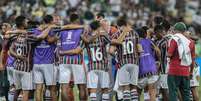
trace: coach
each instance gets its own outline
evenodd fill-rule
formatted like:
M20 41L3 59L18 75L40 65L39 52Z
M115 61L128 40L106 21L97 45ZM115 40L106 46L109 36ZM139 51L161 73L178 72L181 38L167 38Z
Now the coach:
M183 22L179 22L174 25L174 34L171 39L169 43L168 54L169 65L168 76L169 97L169 100L172 101L177 101L178 95L178 89L180 90L182 97L183 101L190 101L190 78L192 74L194 65L195 51L195 46L193 41L189 39L185 36L186 29L187 29L185 24Z

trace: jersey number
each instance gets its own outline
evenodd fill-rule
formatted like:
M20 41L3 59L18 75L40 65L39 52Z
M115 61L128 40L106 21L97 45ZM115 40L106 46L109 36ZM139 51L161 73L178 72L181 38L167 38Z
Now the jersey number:
M16 52L17 50L17 55L22 55L22 49L21 48L17 48Z
M135 51L134 50L133 47L134 49L133 43L134 42L130 41L125 42L125 41L121 44L123 44L123 55L131 54Z
M101 61L103 59L103 55L100 49L101 48L97 48L96 50L93 48L90 49L92 53L92 57L93 61Z

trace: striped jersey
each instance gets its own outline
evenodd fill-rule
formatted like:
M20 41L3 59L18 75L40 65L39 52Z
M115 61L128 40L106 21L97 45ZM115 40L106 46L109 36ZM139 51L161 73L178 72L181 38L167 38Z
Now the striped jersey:
M156 44L159 48L161 52L161 59L160 57L161 63L161 67L159 72L163 74L167 73L167 67L166 69L167 65L167 56L168 46L168 42L170 38L170 36L166 36L164 37L160 40L156 42Z
M34 57L34 64L50 64L54 63L55 55L56 44L55 43L51 43L50 45L50 42L49 44L47 40L44 40L37 44L36 48L35 46ZM43 32L42 31L36 28L37 29L33 29L34 35L39 35ZM55 34L55 32L51 31L47 34L51 37L53 37Z
M89 61L88 66L88 68L89 72L91 70L108 70L108 55L106 47L106 44L107 46L110 42L109 38L106 36L101 36L97 37L94 41L87 44L86 43L86 48L88 56Z
M27 34L21 34L15 37L13 37L14 39L13 44L12 42L14 52L18 55L26 57L26 59L25 60L15 59L14 66L15 69L21 71L28 72L32 71L33 65L33 61L34 49L36 45L37 41L37 39L35 37L26 35Z
M81 34L82 34L84 30L82 29L72 29L70 30L61 31L60 34L60 50L64 51L73 50L71 49L76 49L78 47L83 48L84 46L83 40L81 38ZM60 56L60 63L63 64L82 64L83 62L83 54L81 53L82 54L68 55Z
M122 66L126 64L138 64L138 60L137 47L138 42L139 38L136 32L132 30L133 31L128 32L124 40L123 41L122 45L118 45L117 48L117 58L120 65Z

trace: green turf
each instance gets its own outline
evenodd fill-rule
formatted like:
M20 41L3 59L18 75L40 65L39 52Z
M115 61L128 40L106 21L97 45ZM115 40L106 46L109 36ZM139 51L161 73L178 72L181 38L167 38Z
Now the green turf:
M199 95L201 95L201 87L200 85L199 88ZM200 84L201 86L201 78L200 80ZM201 101L201 98L200 99Z
M74 87L74 94L75 96L74 97L75 97L75 101L79 101L78 93L79 93L77 86ZM199 95L201 95L201 86L199 87ZM115 101L115 97L113 98L113 101ZM200 79L200 84L201 84L201 79ZM140 98L143 99L143 98ZM141 96L142 97L142 96Z

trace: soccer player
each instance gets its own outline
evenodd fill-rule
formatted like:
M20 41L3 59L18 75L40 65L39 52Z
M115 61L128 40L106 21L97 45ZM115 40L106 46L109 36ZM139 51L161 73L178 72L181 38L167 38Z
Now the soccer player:
M138 45L138 35L133 30L127 23L125 19L121 18L117 21L117 24L119 28L119 33L120 33L117 39L113 39L111 43L116 45L117 57L119 64L120 64L119 75L117 79L119 80L119 85L122 89L123 91L123 100L127 101L134 100L138 100L137 88L138 74L139 70L138 65L138 53L139 51L137 47Z
M108 70L108 54L106 49L106 45L110 42L108 38L106 33L101 33L99 29L100 28L100 24L98 21L94 21L90 24L91 32L89 33L84 35L84 39L87 43L85 45L89 59L87 77L88 79L87 86L90 94L89 95L91 101L97 101L97 94L99 85L100 83L100 87L102 95L102 101L107 101L109 100L109 96L108 92L110 80ZM87 36L88 40L88 41L85 40Z
M43 32L43 33L37 36L29 36L27 33L23 33L15 36L10 40L13 40L13 42L11 46L9 52L10 50L11 57L12 55L15 59L15 63L14 65L15 71L15 83L16 89L22 89L23 93L23 96L22 101L28 101L28 99L29 91L33 89L32 69L33 67L33 56L35 44L39 41L47 37L48 34L51 28L55 26L48 26ZM17 29L24 30L27 26L27 19L23 16L18 16L15 20Z
M151 41L151 39L146 38L147 36L147 30L144 30L142 26L141 33L139 33L140 38L139 42L142 48L142 52L140 53L139 60L139 78L138 85L140 89L146 89L144 88L148 87L148 92L150 97L150 101L156 101L156 89L155 84L158 79L156 62L155 55L156 54L159 59L160 57L160 51L158 47Z
M9 41L7 39L3 39L1 44L2 46L0 47L2 47L0 59L0 72L1 78L0 78L1 80L0 81L2 81L0 87L1 90L0 93L3 94L3 97L4 95L7 101L8 101L8 93L9 87L6 72L6 67L5 69L8 55L9 45ZM11 25L7 23L3 23L2 28L1 26L2 30L3 36L5 35L7 31L11 30Z
M57 100L56 87L56 77L57 75L55 74L56 68L55 69L53 62L54 64L55 55L56 43L56 37L54 40L55 34L53 31L50 31L47 38L39 43L35 48L34 55L34 66L33 68L34 82L36 85L36 101L40 101L42 100L43 92L43 86L44 82L45 84L49 88L52 100L52 101L56 101ZM45 25L53 25L53 18L51 15L47 15L43 18L44 24ZM42 32L41 30L37 28L38 29L33 29L34 34L36 35L40 35Z
M86 71L83 66L83 52L82 54L83 46L84 44L82 39L81 36L84 31L84 27L80 25L80 20L78 15L74 13L73 12L70 16L70 22L72 22L68 25L66 26L79 26L76 28L68 29L60 32L60 38L61 46L59 51L60 57L60 62L61 60L59 71L59 82L61 85L61 92L62 100L65 101L70 101L70 94L66 94L68 89L69 91L71 88L70 82L72 77L73 77L74 83L78 85L79 93L79 97L80 101L87 101L86 82Z
M160 25L156 25L154 29L154 31L156 35L157 38L156 43L159 48L161 52L161 54L160 52L161 56L160 59L157 60L161 60L161 62L159 66L160 66L158 70L159 70L158 72L160 73L158 83L159 92L161 92L162 93L163 101L168 101L168 91L167 76L167 54L168 42L170 38L166 33L168 32L166 32L164 27Z
M100 28L101 26L100 30L101 32L106 33L109 35L109 39L111 40L117 38L118 34L117 35L118 31L118 30L115 26L111 26L108 20L106 20L104 14L102 13L98 13L96 16L96 20L100 22ZM115 76L117 69L116 70L116 65L115 54L113 53L116 53L112 51L114 51L112 47L115 47L111 45L111 47L109 49L109 54L110 52L109 59L109 63L110 65L108 66L112 68L109 68L110 82L111 80L110 85L110 98L114 97L113 96L113 92L112 91L114 90L112 90L114 86L114 82L116 77Z

